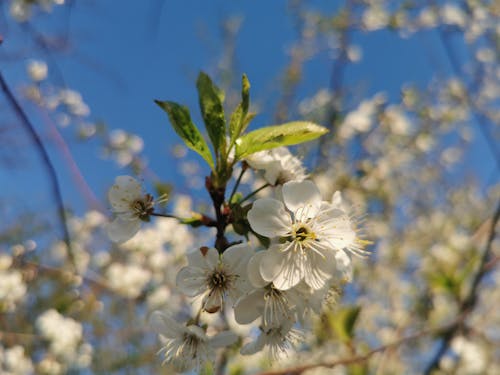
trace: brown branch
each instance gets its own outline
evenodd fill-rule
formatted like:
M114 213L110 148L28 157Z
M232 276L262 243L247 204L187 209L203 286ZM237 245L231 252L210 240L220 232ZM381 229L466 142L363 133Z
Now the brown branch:
M66 244L69 257L74 268L76 269L76 265L72 249L69 231L67 226L63 200L59 183L55 169L50 159L47 151L40 138L36 132L34 127L21 107L4 78L2 73L0 70L0 84L11 107L21 121L20 122L31 137L40 155L50 180L52 187L52 193L58 209L57 210L60 223L63 234L64 241Z

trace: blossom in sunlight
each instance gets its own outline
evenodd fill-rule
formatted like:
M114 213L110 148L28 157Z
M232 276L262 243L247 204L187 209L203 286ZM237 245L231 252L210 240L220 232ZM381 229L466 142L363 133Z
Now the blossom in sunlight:
M221 256L215 248L203 248L188 255L188 259L189 265L180 270L177 276L177 285L182 292L191 297L203 295L202 305L204 310L210 313L218 312L223 305L224 300L228 297L234 302L244 293L247 288L246 273L246 267L249 259L253 252L246 244L239 244L228 247Z
M340 193L334 195L332 202L322 201L318 188L310 181L296 182L292 181L283 185L282 193L283 202L270 198L258 199L248 213L248 220L253 230L260 235L279 240L270 247L263 255L259 267L262 278L267 281L272 282L279 290L287 290L297 285L302 280L314 290L323 288L328 280L338 271L344 272L351 267L349 258L345 250L358 255L364 255L363 242L357 238L356 233L357 228L352 218L342 208Z
M30 60L28 63L27 67L27 71L29 76L33 81L37 82L45 80L47 78L48 70L47 64L43 61L37 60Z
M151 279L152 275L150 271L134 264L128 265L123 265L119 263L112 263L106 271L106 278L110 287L111 288L118 293L128 298L137 298L141 293L146 285Z
M83 337L83 328L81 324L71 318L63 316L53 309L49 309L37 318L36 323L37 328L41 335L41 336L50 341L50 349L53 354L62 358L68 361L72 361L77 355L77 349Z
M195 368L201 368L208 361L213 361L215 354L215 349L231 345L237 340L237 336L229 331L225 331L210 337L208 337L202 328L195 324L181 325L167 313L156 311L152 313L151 323L153 328L158 332L162 347L159 353L163 352L164 358L163 364L171 364L177 372L183 372Z
M269 355L272 359L276 359L286 354L287 350L292 349L295 344L303 339L302 332L294 328L293 329L294 322L289 320L283 320L280 325L274 326L269 326L263 325L260 327L260 333L256 340L246 344L241 349L240 353L244 355L249 355L257 353L267 347L269 351Z
M283 320L289 320L293 319L292 314L293 301L299 301L300 297L294 293L294 289L287 291L282 291L274 287L273 284L263 279L260 273L260 263L265 252L261 251L252 256L248 263L247 269L249 282L254 288L246 293L237 301L234 309L235 319L239 324L247 324L251 323L260 317L262 317L263 324L267 326L279 326Z
M292 155L290 151L285 147L279 147L254 153L246 157L246 161L251 168L264 171L264 178L269 184L273 185L282 184L288 181L295 180L301 181L306 178L305 170L300 159Z
M120 243L128 240L134 236L140 228L142 221L149 221L150 217L154 210L154 201L152 195L143 193L141 185L137 180L130 176L117 176L115 183L108 192L108 198L112 207L112 210L116 216L113 222L108 225L108 234L112 241Z
M29 375L34 373L34 367L32 362L22 346L18 345L13 346L9 348L5 348L0 344L0 373L7 375Z
M17 304L23 300L26 294L27 287L23 279L23 274L19 271L14 269L10 269L13 261L12 257L6 254L0 255L0 312L9 311L14 311Z

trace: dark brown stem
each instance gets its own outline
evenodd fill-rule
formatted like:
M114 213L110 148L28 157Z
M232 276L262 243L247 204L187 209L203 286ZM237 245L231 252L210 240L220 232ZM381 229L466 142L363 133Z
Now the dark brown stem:
M216 238L214 246L220 252L218 253L223 253L224 251L229 245L228 241L225 235L225 231L228 223L229 212L223 212L223 205L225 200L225 196L226 186L219 187L214 185L211 178L207 176L205 184L207 190L212 200L216 216L216 230L217 228Z

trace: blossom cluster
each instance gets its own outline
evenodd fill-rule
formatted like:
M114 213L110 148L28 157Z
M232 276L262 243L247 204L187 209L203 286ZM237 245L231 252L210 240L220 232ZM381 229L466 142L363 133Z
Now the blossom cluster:
M188 264L177 272L176 280L177 290L200 305L198 313L185 324L178 322L170 312L155 311L152 318L154 328L158 330L163 347L164 362L173 365L178 372L201 366L214 358L215 348L232 345L238 341L237 334L228 329L209 335L200 320L200 314L227 313L232 308L236 324L258 326L258 336L248 342L243 342L240 352L244 355L253 354L266 349L272 358L277 358L304 338L300 328L307 328L311 314L319 314L324 301L331 290L352 279L351 255L365 256L369 253L363 249L368 242L360 239L358 222L352 210L346 205L338 191L328 200L323 199L317 186L307 176L300 160L284 147L254 153L244 161L263 176L268 184L274 186L273 196L257 198L250 206L246 218L251 236L221 249L205 246L187 253ZM156 202L152 195L144 193L140 182L129 176L119 176L107 194L116 218L108 227L109 237L116 242L126 242L140 230L141 223L156 215ZM125 273L124 269L113 267L109 272ZM267 246L257 240L266 238Z

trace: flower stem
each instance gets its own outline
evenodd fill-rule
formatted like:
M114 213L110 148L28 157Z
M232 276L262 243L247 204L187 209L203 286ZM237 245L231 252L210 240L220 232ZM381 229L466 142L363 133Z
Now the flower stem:
M258 193L259 192L264 189L272 185L268 184L270 183L266 183L266 184L260 187L254 191L250 193L241 200L240 203L241 203L247 200Z
M244 161L242 164L242 168L238 178L233 188L228 201L231 202L236 191L239 186L239 185L244 174L248 167L246 163Z

